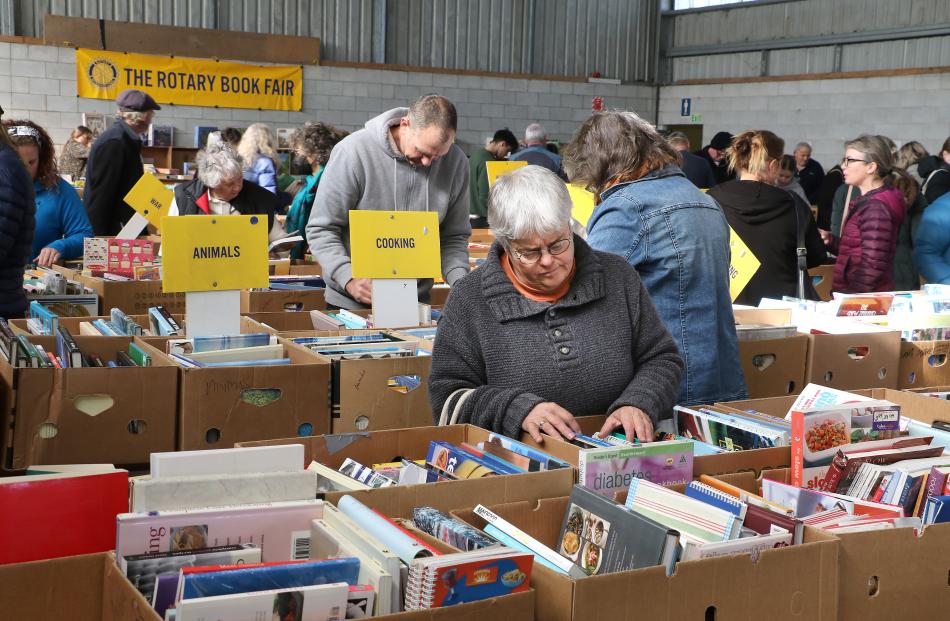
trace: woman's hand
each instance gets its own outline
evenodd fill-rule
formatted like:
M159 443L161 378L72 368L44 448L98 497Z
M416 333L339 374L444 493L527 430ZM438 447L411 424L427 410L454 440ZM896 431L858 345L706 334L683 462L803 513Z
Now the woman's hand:
M575 434L580 432L580 427L570 412L553 402L544 402L535 406L529 413L522 423L522 429L531 435L532 439L539 444L543 442L542 432L556 438L565 438L569 440L574 438Z
M609 415L599 433L601 437L609 434L618 428L622 428L628 441L633 442L635 437L641 442L652 442L654 438L654 430L652 420L648 415L638 408L630 406L624 406L615 410Z
M822 240L826 246L830 245L832 241L832 235L830 231L819 229L819 233Z
M60 260L61 256L60 252L51 247L44 247L34 261L39 267L49 267Z

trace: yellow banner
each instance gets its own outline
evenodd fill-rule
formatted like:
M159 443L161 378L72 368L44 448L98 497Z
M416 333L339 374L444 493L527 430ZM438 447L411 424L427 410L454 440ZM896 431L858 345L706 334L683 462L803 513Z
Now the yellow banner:
M490 161L486 162L486 168L489 186L492 187L497 177L504 175L527 165L527 161L517 160L509 161L504 160L500 161Z
M122 90L133 88L147 92L159 103L164 104L255 109L300 110L302 105L302 68L298 66L261 66L213 60L104 51L79 48L76 53L77 93L79 97L114 100Z
M267 216L239 216L198 215L194 216L166 216L162 218L163 288L165 292L222 291L269 286Z
M352 270L354 278L392 279L435 278L441 276L441 259L438 215L433 212L352 210L349 215Z
M736 299L760 267L760 262L734 230L730 226L730 238L731 260L729 271L730 281L730 293L732 301Z
M147 219L150 224L160 230L162 217L165 217L174 197L174 192L168 188L152 174L145 172L124 198L125 202L141 215Z

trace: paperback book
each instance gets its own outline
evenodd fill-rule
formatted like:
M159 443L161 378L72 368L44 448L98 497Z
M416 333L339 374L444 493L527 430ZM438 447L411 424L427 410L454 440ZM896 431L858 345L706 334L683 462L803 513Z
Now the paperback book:
M612 498L615 493L628 488L633 479L643 479L662 485L687 483L693 479L693 448L690 440L672 440L660 442L634 445L584 449L578 452L579 483L601 495Z

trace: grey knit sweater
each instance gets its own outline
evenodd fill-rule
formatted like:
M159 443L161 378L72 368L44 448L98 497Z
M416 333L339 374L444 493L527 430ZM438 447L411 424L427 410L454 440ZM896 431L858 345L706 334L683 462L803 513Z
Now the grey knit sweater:
M500 265L501 247L496 241L485 264L456 283L446 303L435 342L428 389L436 423L447 398L459 388L476 388L463 405L457 422L469 423L513 437L520 436L522 422L534 406L542 402L555 402L576 416L605 415L624 405L638 407L656 421L670 416L679 386L683 366L675 343L663 325L636 271L621 257L596 251L575 235L576 272L568 294L556 304L529 301L516 290Z

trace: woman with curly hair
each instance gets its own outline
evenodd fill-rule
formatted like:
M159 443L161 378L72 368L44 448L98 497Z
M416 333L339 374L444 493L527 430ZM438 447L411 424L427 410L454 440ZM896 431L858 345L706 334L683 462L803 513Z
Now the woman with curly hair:
M309 221L318 185L325 165L334 146L348 134L324 123L309 123L302 128L295 131L292 138L292 143L295 155L305 159L311 167L312 174L307 177L306 184L295 196L286 220L286 230L290 233L296 231L304 235L306 224ZM301 242L291 250L291 259L302 259L306 253L306 242Z
M243 176L245 180L251 181L274 194L277 194L277 139L274 130L266 124L260 123L254 123L247 128L238 144L237 151L244 161L245 169Z
M33 181L36 205L36 227L33 239L31 256L38 266L48 267L62 260L78 258L83 255L83 239L95 235L82 202L74 188L59 176L52 142L46 131L38 125L28 120L4 120L3 125Z

